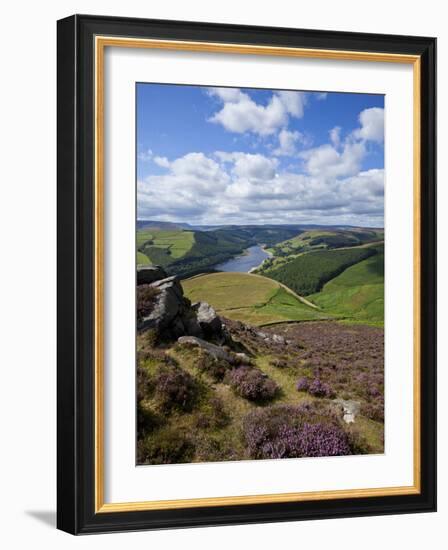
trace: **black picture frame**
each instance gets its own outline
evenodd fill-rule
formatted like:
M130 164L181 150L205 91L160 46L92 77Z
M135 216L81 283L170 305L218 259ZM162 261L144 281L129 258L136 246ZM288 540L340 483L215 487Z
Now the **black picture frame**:
M58 152L57 156L58 206L58 358L57 406L58 424L57 491L58 495L57 528L72 534L299 520L426 512L436 511L436 123L436 38L263 27L78 15L57 21ZM95 249L94 166L95 162L94 93L94 39L97 35L255 45L416 55L421 59L421 226L421 287L420 291L421 379L421 489L419 494L219 506L95 513L95 445L94 434L95 400L94 381Z

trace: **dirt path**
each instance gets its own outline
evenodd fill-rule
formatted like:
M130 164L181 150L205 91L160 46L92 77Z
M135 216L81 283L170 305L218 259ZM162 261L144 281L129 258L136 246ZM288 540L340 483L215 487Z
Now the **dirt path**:
M320 310L320 308L305 298L299 295L282 283L273 279L271 279L290 294L306 305L314 309L319 310ZM270 279L268 278L270 277L264 277L264 276L252 273L247 274L252 277L256 277L266 279Z
M277 284L286 291L300 301L306 305L316 310L320 310L321 308L309 301L305 298L299 295L282 283L280 282L265 276L253 273L244 273L247 275L258 278L265 279L272 281ZM191 280L207 275L212 275L215 273L200 273L184 280ZM234 273L240 273L239 271ZM234 309L240 309L239 307ZM225 272L228 273L233 273L231 272Z

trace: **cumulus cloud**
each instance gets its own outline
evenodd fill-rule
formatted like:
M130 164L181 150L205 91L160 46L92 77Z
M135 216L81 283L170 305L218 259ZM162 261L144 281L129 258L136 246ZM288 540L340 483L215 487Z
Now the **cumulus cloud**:
M315 94L317 100L320 101L325 100L327 97L327 92L320 92Z
M331 129L329 133L330 139L334 147L338 148L340 144L341 140L340 134L342 129L338 126L337 126L332 129Z
M277 94L288 113L297 118L302 118L304 114L304 108L307 102L307 97L304 92L288 91L278 91Z
M317 176L323 179L332 179L351 176L355 175L360 171L362 162L366 153L366 149L363 142L357 142L353 143L347 142L343 147L342 151L338 151L335 147L329 144L323 145L303 152L299 155L304 159L306 170L310 175Z
M233 102L235 103L241 101L248 94L244 94L240 89L236 88L224 88L217 87L213 88L209 88L208 92L210 96L216 96L224 102Z
M182 220L200 224L235 223L334 223L359 224L361 219L363 225L381 225L383 213L383 170L356 171L355 167L359 166L360 144L347 144L339 154L331 145L310 150L305 160L306 168L305 173L296 173L280 169L277 159L261 155L238 152L217 152L208 156L201 153L190 153L169 163L164 175L150 176L138 182L138 217L166 220Z
M167 158L166 157L156 156L153 159L154 163L161 167L169 167L170 164Z
M137 154L139 160L145 162L152 160L153 156L153 151L150 149L145 150L147 151L142 151Z
M218 159L225 163L232 163L231 172L239 178L248 178L265 180L272 179L275 175L276 168L278 164L277 160L266 157L260 154L254 154L238 152L231 153L221 152L216 152L215 155Z
M138 217L171 221L186 221L197 224L266 223L319 223L381 226L383 222L384 198L384 171L380 169L363 170L363 164L369 150L369 142L381 143L384 138L384 110L377 108L364 109L359 115L359 127L341 137L342 129L337 126L328 131L329 142L313 148L307 136L296 130L287 129L290 117L303 118L307 96L298 92L274 92L266 104L258 104L246 93L236 88L211 88L208 93L221 103L221 108L211 117L212 121L235 133L252 132L252 142L270 136L270 143L279 140L270 157L259 153L218 151L208 154L193 152L174 159L154 155L152 151L146 151L145 157L164 170L160 173L138 180ZM295 164L288 165L282 157L295 158Z
M306 171L310 174L325 179L332 179L343 178L357 175L367 154L367 148L366 143L370 141L381 143L384 139L384 110L380 108L371 108L362 110L359 116L360 127L355 130L343 141L341 137L341 130L339 126L332 128L329 133L331 143L301 152L299 156L303 159Z
M304 109L306 102L306 94L300 92L282 91L273 93L267 105L257 103L246 93L238 89L226 88L211 88L208 93L219 100L222 104L221 109L212 116L208 121L222 125L229 132L240 133L250 132L263 136L271 135L288 124L290 116L297 118L303 117Z
M215 188L221 182L222 170L217 162L200 152L198 153L194 152L188 154L173 161L169 165L171 173L176 177L186 178L194 185L198 185L204 188Z
M361 139L368 141L372 141L380 143L384 142L384 109L375 107L373 108L369 108L362 111L359 116L359 120L361 127L354 132L354 138Z
M297 131L290 131L286 129L282 129L279 133L278 137L279 143L279 147L273 151L273 154L279 156L292 156L296 154L297 150L296 146L298 142L304 142L305 140L303 134Z

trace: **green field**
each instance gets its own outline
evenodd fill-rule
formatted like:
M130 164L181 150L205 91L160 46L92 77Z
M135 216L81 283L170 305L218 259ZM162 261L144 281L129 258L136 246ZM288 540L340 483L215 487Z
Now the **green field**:
M314 250L329 249L358 246L384 239L384 230L356 228L348 230L324 230L322 229L306 231L292 238L282 242L269 249L278 257L307 252Z
M298 321L324 319L332 318L331 314L324 313L305 304L291 292L275 281L261 276L243 273L214 273L198 276L182 281L185 294L192 302L205 301L212 305L219 313L225 317L255 325L260 325L284 321Z
M138 263L143 263L146 256L147 262L166 266L175 261L185 256L191 249L195 242L194 231L145 229L137 231L137 245L138 255L137 259Z
M384 251L379 246L377 254L350 267L341 274L325 284L321 292L308 296L308 299L320 307L324 311L344 316L356 321L380 326L384 325Z
M141 255L138 260L164 266L170 275L177 275L181 277L188 277L211 269L216 265L242 253L245 249L256 244L274 245L279 242L297 235L300 230L286 227L266 226L230 226L201 231L178 228L179 227L165 228L148 226L137 229L137 250Z
M177 333L155 335L152 330L139 332L137 338L137 464L164 464L266 459L251 450L252 433L247 427L259 414L269 442L287 444L277 434L280 418L286 427L294 409L305 403L304 421L332 427L336 421L349 438L352 454L384 453L384 231L376 229L351 228L347 230L324 228L308 231L292 228L230 226L199 231L194 229L146 227L137 231L137 263L161 264L168 274L178 276L184 291L184 307L202 300L214 307L225 326L225 349L235 360L214 359L202 349L177 341ZM219 263L237 255L253 244L268 246L273 253L256 272L209 272ZM345 425L330 401L336 398L355 400L361 405L354 424ZM255 388L261 383L275 385L275 393L254 397L242 392L243 387ZM321 381L328 391L320 394L296 383L304 380ZM235 382L241 372L234 366L242 363L251 376L241 383ZM218 343L220 336L210 336L204 331L203 337ZM286 413L276 416L283 406Z
M163 266L170 274L186 277L207 270L217 264L241 253L253 243L252 237L245 232L232 229L208 231L194 231L179 229L168 230L164 229L148 228L137 231L137 252L142 256L138 257L144 261L145 256L150 263Z
M148 257L141 252L137 251L137 265L148 265L151 263Z
M342 318L353 322L383 325L384 301L383 247L377 244L384 236L384 230L358 228L346 229L318 229L294 233L292 229L233 227L205 231L171 228L146 227L137 231L137 264L161 264L170 275L175 274L182 278L213 269L214 265L233 257L261 239L271 245L274 256L266 260L256 274L236 273L214 273L184 280L185 293L193 301L205 300L214 306L223 316L256 325L285 321ZM316 308L311 307L299 298L307 295ZM272 245L285 236L290 238Z
M282 283L294 291L303 296L309 295L319 291L325 283L338 275L349 266L357 263L376 253L375 249L371 248L347 248L349 249L326 250L310 252L299 256L279 267L272 269L263 269L262 273L266 276Z

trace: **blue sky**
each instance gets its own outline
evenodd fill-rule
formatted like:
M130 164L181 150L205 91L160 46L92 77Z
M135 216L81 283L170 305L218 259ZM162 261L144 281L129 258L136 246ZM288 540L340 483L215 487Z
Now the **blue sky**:
M308 223L383 226L384 156L384 97L380 95L263 90L140 83L137 87L137 152L138 218L205 224L261 223Z

